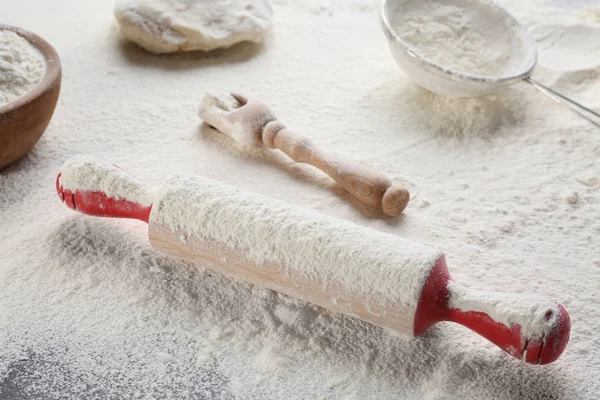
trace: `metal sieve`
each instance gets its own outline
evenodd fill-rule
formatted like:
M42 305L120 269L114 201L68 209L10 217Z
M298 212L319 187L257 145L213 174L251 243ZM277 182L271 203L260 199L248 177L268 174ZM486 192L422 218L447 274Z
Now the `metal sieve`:
M489 0L457 0L456 3L463 3L470 7L471 11L481 13L481 18L504 24L507 28L504 32L510 35L512 67L500 75L488 76L460 72L439 64L423 56L418 47L410 44L402 38L394 28L393 19L400 13L407 11L417 3L431 2L434 0L383 0L381 8L381 25L388 39L390 49L397 63L411 79L424 88L435 93L448 96L463 97L473 97L485 95L496 91L501 88L518 82L525 81L555 101L566 106L598 127L600 127L600 114L531 78L532 73L537 63L537 49L535 41L525 28L503 8Z

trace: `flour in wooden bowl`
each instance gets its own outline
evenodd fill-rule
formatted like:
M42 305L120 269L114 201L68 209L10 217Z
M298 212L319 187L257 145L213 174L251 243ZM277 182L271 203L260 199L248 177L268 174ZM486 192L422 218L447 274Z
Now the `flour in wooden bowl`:
M20 98L33 89L42 79L46 70L46 63L42 54L32 45L25 39L12 31L0 29L0 107L1 107Z

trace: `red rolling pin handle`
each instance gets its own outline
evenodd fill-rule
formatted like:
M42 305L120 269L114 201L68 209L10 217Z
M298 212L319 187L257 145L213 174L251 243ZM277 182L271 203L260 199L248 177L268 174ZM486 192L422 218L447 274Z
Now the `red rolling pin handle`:
M104 217L125 218L137 219L148 223L152 205L146 206L138 203L134 201L123 198L118 199L111 197L100 191L78 190L74 190L64 189L60 182L61 174L59 173L56 180L56 189L60 199L69 207L85 214Z
M466 311L449 307L450 294L448 288L448 283L451 279L446 263L445 257L441 256L434 267L423 288L415 316L414 325L414 336L422 335L426 330L437 322L450 321L463 325L487 339L511 355L528 363L537 364L547 364L557 360L566 347L570 336L570 316L562 305L558 305L559 313L557 321L550 332L542 337L523 338L520 325L514 325L510 327L495 321L488 315L482 312Z

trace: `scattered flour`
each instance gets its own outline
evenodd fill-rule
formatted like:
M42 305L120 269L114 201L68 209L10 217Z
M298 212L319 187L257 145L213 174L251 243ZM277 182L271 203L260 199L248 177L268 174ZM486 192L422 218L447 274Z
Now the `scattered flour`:
M46 70L46 64L43 55L25 39L14 32L7 30L3 30L0 25L0 108L5 105L18 99L33 89L42 79Z
M483 76L504 76L511 69L512 55L515 51L514 46L520 45L513 40L516 28L494 13L487 13L480 0L404 0L399 2L399 8L391 23L399 37L406 42L415 53L439 65L457 72Z
M559 23L550 25L537 25L532 30L532 34L536 38L540 52L539 63L540 65L566 71L577 69L582 70L586 69L591 70L597 69L600 64L600 31L600 24L595 25L591 24L580 24L564 25ZM572 49L574 54L569 57L564 57L564 48Z
M18 26L30 26L53 41L65 66L60 104L44 136L28 156L0 172L0 399L128 398L303 399L359 399L596 400L600 391L600 342L596 334L600 329L598 286L600 279L600 183L598 133L592 127L551 102L540 101L539 94L525 85L516 85L490 98L445 100L417 87L399 72L378 26L378 0L325 1L328 11L319 11L319 1L274 0L278 31L259 48L251 47L221 54L178 54L160 58L127 46L117 46L117 32L111 28L113 1L3 0L2 19ZM570 344L557 362L540 368L520 362L468 329L451 323L436 324L424 337L409 338L241 281L232 280L153 250L147 239L148 224L133 220L104 219L78 215L59 201L53 187L62 163L74 154L91 154L124 166L142 181L159 186L175 171L197 174L398 236L446 249L450 271L457 282L484 290L543 294L564 304L573 321ZM233 156L219 144L204 138L195 112L204 91L233 88L257 98L267 98L274 108L287 110L286 123L312 135L314 141L404 180L422 208L410 206L398 221L381 221L352 206L330 181L272 151L261 159ZM497 0L528 27L538 23L558 25L581 18L580 7L553 7L548 0ZM566 79L561 87L597 109L600 80L592 75L582 86ZM554 82L566 73L539 67L535 72L541 81ZM580 194L576 207L564 201L569 190ZM574 53L565 47L566 59Z
M579 196L577 192L572 192L566 195L566 201L570 204L574 205L578 203L579 201Z
M124 36L149 51L155 53L170 53L180 51L202 50L207 51L223 47L227 47L242 41L260 42L272 26L272 10L267 0L117 0L115 7L115 16Z

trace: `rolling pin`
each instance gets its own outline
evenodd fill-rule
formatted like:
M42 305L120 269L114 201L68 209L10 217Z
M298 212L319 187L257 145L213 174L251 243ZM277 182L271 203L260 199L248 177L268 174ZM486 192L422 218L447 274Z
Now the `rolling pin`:
M327 174L353 196L371 208L379 209L386 215L392 217L398 216L406 207L410 199L409 191L400 184L394 184L383 174L373 169L325 152L318 148L309 137L289 130L275 116L271 109L265 104L256 100L249 100L242 95L225 93L217 95L206 93L200 108L200 117L208 124L237 141L252 146L264 146L271 149L277 148L298 163L307 163L319 169Z
M453 281L450 276L444 255L431 247L320 214L194 175L174 175L159 187L152 187L139 181L119 168L95 158L76 156L65 163L56 180L56 188L60 198L67 206L85 214L104 217L134 218L148 223L149 242L159 251L198 263L217 272L286 294L310 303L412 336L419 336L437 322L450 321L463 325L489 340L514 357L532 364L547 364L557 359L566 347L570 332L570 318L564 307L542 296L491 292L468 288Z

